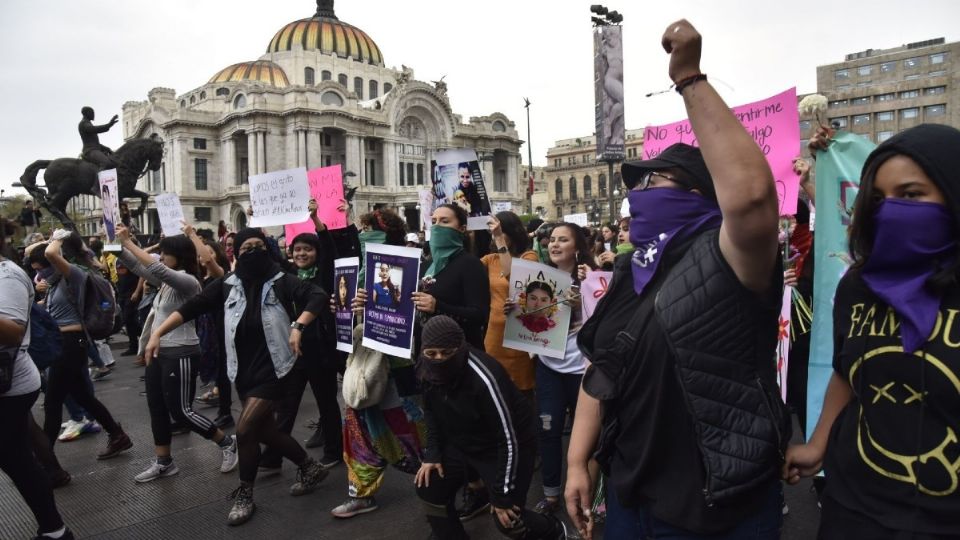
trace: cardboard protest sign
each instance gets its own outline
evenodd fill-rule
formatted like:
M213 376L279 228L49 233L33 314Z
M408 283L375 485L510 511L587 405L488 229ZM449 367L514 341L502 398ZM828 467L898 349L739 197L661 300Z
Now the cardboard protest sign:
M496 213L508 211L512 211L512 202L508 201L493 202L493 212Z
M164 193L156 196L155 201L162 231L165 236L173 236L182 234L182 223L185 219L181 203L178 196L174 193Z
M353 352L353 312L351 306L356 293L359 264L359 257L340 258L334 261L334 275L333 294L335 309L336 339L336 349L348 353Z
M250 198L253 214L249 223L251 227L275 226L303 222L309 218L308 206L310 195L306 169L302 168L270 172L249 177Z
M509 294L511 298L516 299L517 308L506 316L503 347L554 357L563 357L566 349L568 331L570 327L573 309L567 299L573 282L570 274L546 265L515 258L512 263Z
M415 312L412 295L416 290L419 277L419 267L422 250L418 249L378 244L366 244L366 250L364 287L367 293L367 300L364 307L364 329L362 345L394 356L410 358L413 345L413 331Z
M580 286L581 300L582 318L584 321L590 317L594 311L600 299L606 294L613 276L613 272L603 271L592 271L587 273L587 277L582 281Z
M475 151L471 149L457 149L438 152L435 156L435 165L433 169L433 191L434 199L431 211L443 204L453 203L462 207L469 217L467 226L469 230L486 230L488 217L491 213L491 206L488 198L482 173Z
M588 226L588 214L584 213L580 213L576 214L564 215L564 221L568 223L572 223L584 227Z
M733 112L764 153L771 168L776 185L780 208L780 215L795 215L799 186L799 178L792 170L793 159L799 155L800 149L799 116L795 87L767 99L732 108ZM679 122L658 126L645 127L643 149L644 159L651 159L676 142L699 146L689 120Z
M106 240L104 243L104 250L109 251L119 251L122 249L119 243L116 239L116 224L120 223L119 198L117 183L117 169L110 169L98 173L104 227L106 234Z
M346 228L348 224L346 216L339 209L343 195L343 187L341 165L337 164L333 166L313 169L307 171L307 178L310 191L310 198L316 200L318 205L317 214L322 223L329 229L333 230ZM299 223L285 225L285 235L288 242L292 242L295 237L302 233L315 233L315 227L309 216L306 220Z

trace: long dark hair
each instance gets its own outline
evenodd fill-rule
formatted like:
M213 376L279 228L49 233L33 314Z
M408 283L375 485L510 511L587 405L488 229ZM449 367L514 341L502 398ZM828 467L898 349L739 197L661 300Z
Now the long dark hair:
M182 270L191 275L198 278L200 274L198 268L198 257L196 249L192 241L184 235L178 235L165 237L160 241L159 248L161 253L167 255L174 256L177 260L177 266L176 270Z
M530 249L530 239L522 222L515 213L508 211L496 213L496 217L500 223L501 231L510 239L509 252L514 257L519 257L525 252Z
M573 279L576 284L579 281L577 277L578 271L577 266L584 264L594 271L597 267L596 262L585 234L583 228L576 224L567 222L558 222L552 229L551 236L555 233L558 228L565 227L570 230L574 239L576 251L575 256L575 265L572 274ZM548 261L549 266L557 267L552 261Z
M369 226L374 230L382 231L386 233L386 244L390 245L401 246L405 246L406 225L405 221L394 211L386 209L379 209L361 216L360 221L362 225Z
M75 231L62 241L61 250L63 256L69 263L90 267L93 257L93 252L87 249L80 235Z
M203 240L204 245L209 246L214 252L214 257L217 264L226 272L230 272L230 262L221 244L213 239L205 238Z

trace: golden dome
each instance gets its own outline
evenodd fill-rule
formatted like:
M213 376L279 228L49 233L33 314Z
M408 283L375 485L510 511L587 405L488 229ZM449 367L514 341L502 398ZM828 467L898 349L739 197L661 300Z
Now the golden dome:
M278 65L270 61L259 60L257 61L244 62L232 65L220 71L211 78L208 83L243 82L248 81L266 84L279 88L289 87L289 81L283 69Z
M316 16L288 23L274 35L267 49L268 53L292 51L294 44L300 44L304 50L316 50L324 54L335 55L341 58L350 58L356 61L380 66L384 65L382 55L376 43L363 31L338 19L333 12L332 3L317 2L319 6Z

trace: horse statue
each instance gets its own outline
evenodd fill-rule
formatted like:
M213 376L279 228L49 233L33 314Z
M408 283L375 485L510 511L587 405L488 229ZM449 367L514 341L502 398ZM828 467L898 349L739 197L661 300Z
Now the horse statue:
M75 225L66 214L66 208L69 201L77 195L88 194L100 197L100 192L97 165L77 158L60 158L53 160L38 160L27 166L20 180L24 188L68 229L75 230ZM136 190L136 182L148 171L156 171L160 169L163 156L163 144L161 140L151 137L130 140L112 154L110 159L116 164L119 201L131 197L140 198L140 206L132 212L135 217L141 215L147 204L149 194ZM43 176L47 189L37 186L36 177L40 169L46 169Z

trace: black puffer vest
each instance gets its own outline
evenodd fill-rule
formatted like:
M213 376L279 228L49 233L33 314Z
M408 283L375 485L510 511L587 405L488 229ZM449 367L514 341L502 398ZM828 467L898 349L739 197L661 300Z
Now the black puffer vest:
M745 288L722 256L718 241L719 228L700 235L668 273L655 298L655 313L676 359L676 370L688 409L693 419L706 476L704 492L708 505L746 492L766 483L778 473L785 447L790 438L791 422L776 385L776 351L782 277L776 279L765 299ZM783 276L779 264L775 275Z

